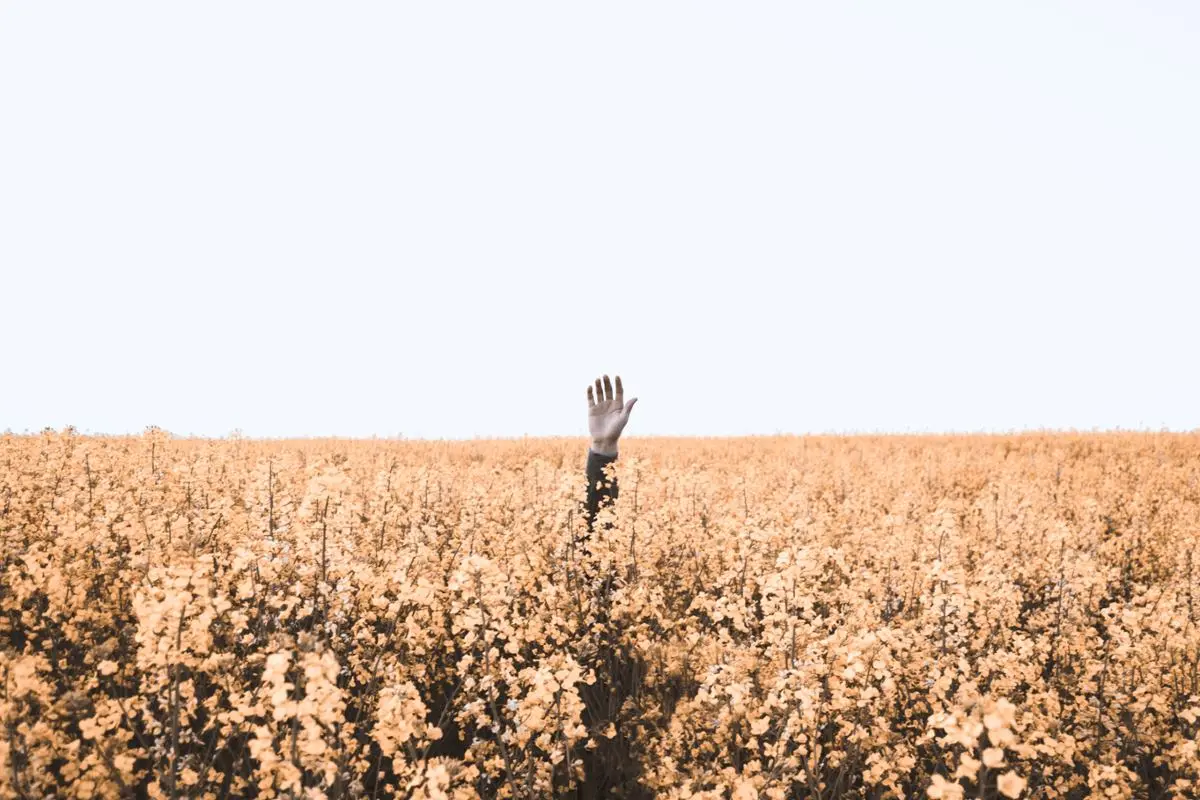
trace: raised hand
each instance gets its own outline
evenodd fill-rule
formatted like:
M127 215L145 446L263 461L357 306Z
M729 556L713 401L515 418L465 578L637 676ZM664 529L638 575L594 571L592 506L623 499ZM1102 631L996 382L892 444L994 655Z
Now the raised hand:
M588 406L588 426L592 441L591 449L598 454L609 456L616 456L618 451L617 442L628 421L631 411L637 401L636 397L625 403L621 378L617 376L615 382L615 392L608 375L604 375L602 379L598 377L593 385L589 385L587 390Z

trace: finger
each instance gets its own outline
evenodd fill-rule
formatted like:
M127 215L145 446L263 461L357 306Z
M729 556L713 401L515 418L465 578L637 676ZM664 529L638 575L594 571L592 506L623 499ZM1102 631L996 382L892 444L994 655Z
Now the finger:
M593 392L593 388L590 384L587 389L587 395L588 405L589 409L595 407L595 401Z
M614 397L614 393L612 384L608 375L603 375L604 395L605 401L611 401Z
M601 379L597 378L594 384L597 406L604 402L604 398L603 389Z
M624 397L622 381L619 375L615 377L615 402L618 407L623 407L624 403Z
M629 415L634 406L637 402L638 398L634 397L624 407L624 414L627 419Z

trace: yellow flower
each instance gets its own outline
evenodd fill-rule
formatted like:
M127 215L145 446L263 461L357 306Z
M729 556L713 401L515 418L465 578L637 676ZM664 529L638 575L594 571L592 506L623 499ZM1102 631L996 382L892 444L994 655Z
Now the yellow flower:
M960 764L954 775L955 778L968 778L974 781L977 777L980 766L980 761L974 758L969 753L963 753L960 760Z
M1009 798L1018 798L1026 786L1026 780L1020 777L1015 772L1009 771L999 777L997 783L997 787L1001 794Z
M934 774L932 778L932 782L926 791L927 795L935 800L960 800L963 796L963 788L958 784L947 781L944 777L939 774Z

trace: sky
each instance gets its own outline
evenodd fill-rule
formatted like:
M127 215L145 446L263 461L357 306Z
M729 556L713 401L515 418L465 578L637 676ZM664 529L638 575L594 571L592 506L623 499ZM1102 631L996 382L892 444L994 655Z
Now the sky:
M614 3L0 2L0 429L129 433L153 424L180 435L479 437L586 435L586 385L600 374L622 375L628 396L640 398L625 434L711 436L788 433L1200 428L1200 4L1192 2Z

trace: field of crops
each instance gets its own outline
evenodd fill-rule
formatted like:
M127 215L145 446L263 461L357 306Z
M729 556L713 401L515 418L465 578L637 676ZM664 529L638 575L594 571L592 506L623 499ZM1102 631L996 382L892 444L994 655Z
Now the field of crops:
M139 438L89 438L67 432L0 437L0 793L1 797L704 797L1196 797L1200 770L1200 436L1159 434L626 441L616 466L621 496L586 539L582 439L477 442L181 440L152 429Z

